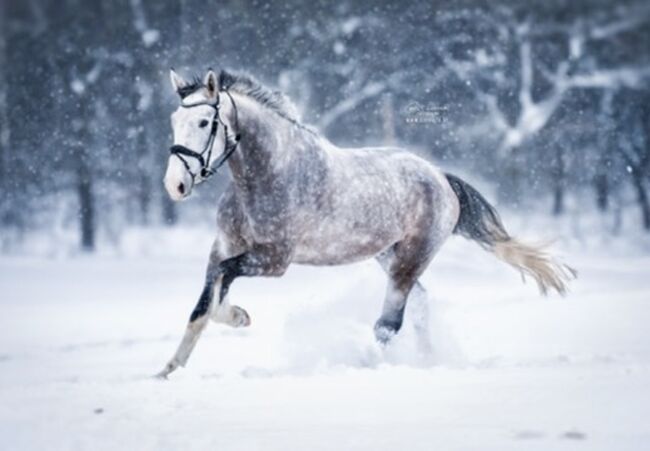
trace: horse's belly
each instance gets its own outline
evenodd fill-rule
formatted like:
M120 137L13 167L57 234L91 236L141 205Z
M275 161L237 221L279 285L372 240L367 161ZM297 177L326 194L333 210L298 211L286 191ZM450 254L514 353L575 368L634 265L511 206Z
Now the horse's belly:
M366 247L361 247L357 242L350 246L346 246L339 243L332 243L326 247L319 249L312 246L298 246L295 251L294 255L293 262L301 264L320 265L334 265L351 263L371 258L378 254L388 246L381 247L374 244Z
M316 234L312 236L306 236L295 246L293 261L297 263L320 265L333 265L350 263L367 259L375 256L400 239L398 233L384 230L378 233L366 233L362 231L344 231L334 234Z

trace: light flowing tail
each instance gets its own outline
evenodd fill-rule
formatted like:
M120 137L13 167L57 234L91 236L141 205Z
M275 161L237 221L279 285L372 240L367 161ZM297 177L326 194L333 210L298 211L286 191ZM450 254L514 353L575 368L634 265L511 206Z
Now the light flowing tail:
M550 289L554 290L563 295L567 292L567 283L578 276L576 270L567 265L560 262L546 252L543 245L536 246L525 244L510 236L505 229L496 210L475 188L456 176L446 174L448 180L459 201L460 207L460 217L453 232L475 241L485 249L493 253L496 257L512 266L520 272L523 278L530 276L535 280L541 293L546 295Z

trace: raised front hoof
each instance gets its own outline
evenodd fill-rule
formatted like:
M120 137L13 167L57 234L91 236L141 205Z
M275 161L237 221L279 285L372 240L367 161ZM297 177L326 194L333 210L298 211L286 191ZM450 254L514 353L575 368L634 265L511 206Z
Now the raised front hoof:
M178 362L175 361L177 360L173 360L166 364L166 366L161 371L154 376L155 378L163 380L167 380L169 375L170 374L178 368L179 366Z
M229 325L233 327L246 327L250 326L251 322L250 316L248 314L243 308L236 306L232 306L231 314L231 318L228 322Z
M389 343L392 338L396 335L400 328L401 324L393 321L389 321L384 319L379 319L376 323L374 327L375 338L380 344L385 345Z

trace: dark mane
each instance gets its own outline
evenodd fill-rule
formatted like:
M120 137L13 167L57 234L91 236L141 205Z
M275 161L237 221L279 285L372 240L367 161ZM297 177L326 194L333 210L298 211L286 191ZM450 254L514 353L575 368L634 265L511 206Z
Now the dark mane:
M301 123L294 105L282 92L270 89L258 81L252 76L245 73L222 70L218 76L218 80L219 90L227 90L244 95L256 101L260 104L299 127L312 133L317 134L312 128ZM194 75L191 80L177 91L182 100L197 91L205 87L200 76Z
M295 107L293 104L282 92L269 89L258 81L252 76L244 73L236 72L236 73L223 70L219 74L218 81L220 90L227 90L248 96L277 114L297 125L302 126Z
M190 81L189 81L183 86L177 89L177 94L183 99L187 97L198 90L204 87L201 77L198 75L194 75Z

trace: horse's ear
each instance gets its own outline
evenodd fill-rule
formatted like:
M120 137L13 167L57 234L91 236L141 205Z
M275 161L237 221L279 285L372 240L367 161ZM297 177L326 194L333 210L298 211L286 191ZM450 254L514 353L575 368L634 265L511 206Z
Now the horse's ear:
M204 79L204 85L208 92L210 98L214 98L218 95L217 76L213 70L209 70L206 75Z
M170 71L170 78L172 86L175 92L179 92L181 88L182 88L187 85L187 82L171 68Z

